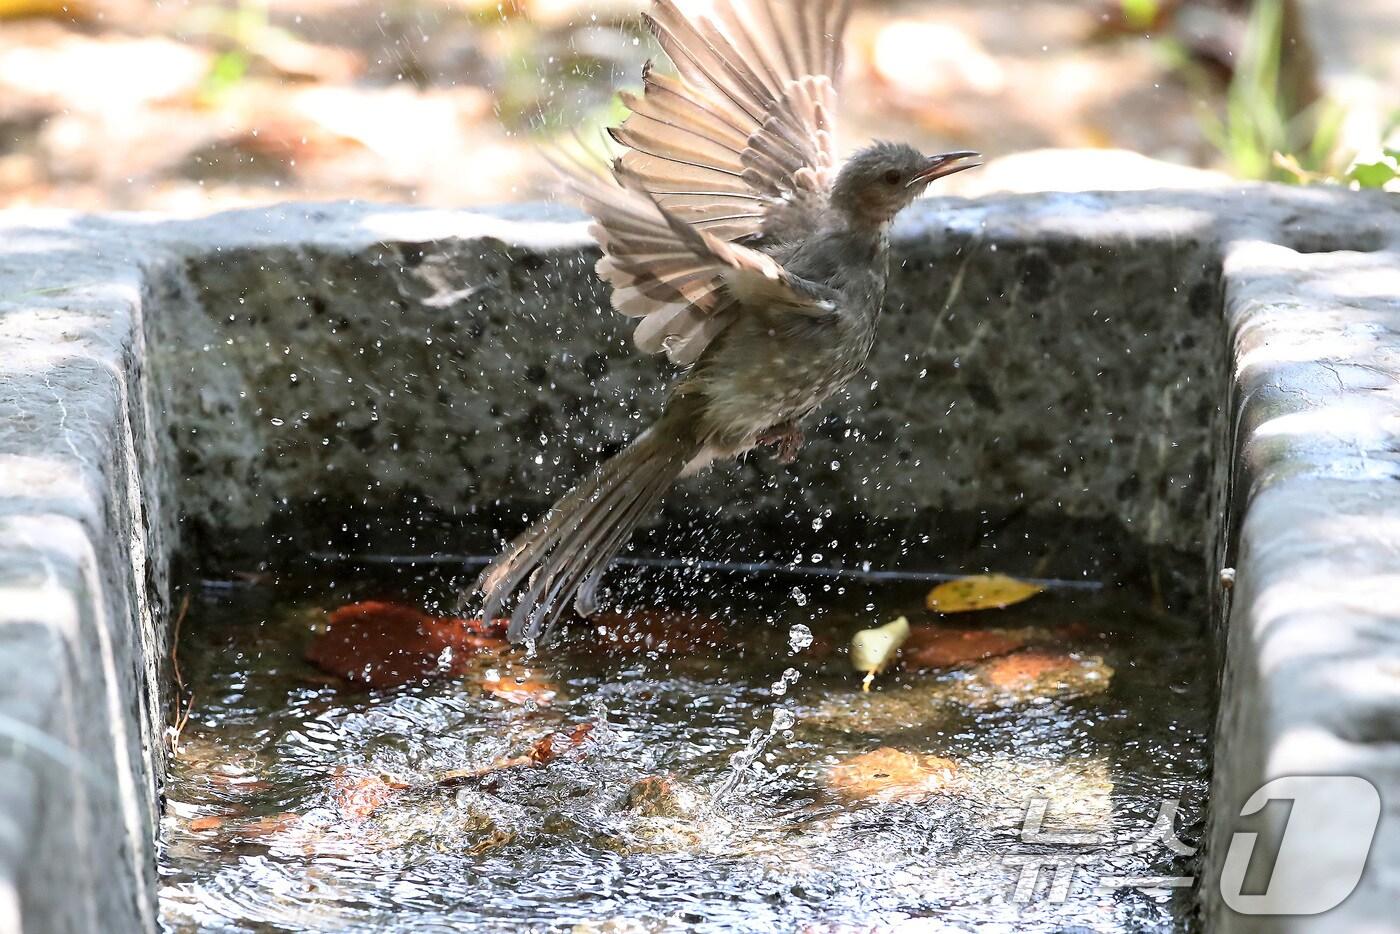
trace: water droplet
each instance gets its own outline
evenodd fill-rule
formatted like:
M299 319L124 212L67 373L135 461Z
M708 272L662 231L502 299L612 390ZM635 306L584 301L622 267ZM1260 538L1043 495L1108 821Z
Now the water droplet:
M807 625L798 623L792 626L789 631L789 643L791 651L795 653L802 651L811 645L813 641L813 633Z
M795 683L800 679L800 673L794 668L789 667L784 672L782 676L770 686L771 693L775 696L782 696L786 694L790 686Z

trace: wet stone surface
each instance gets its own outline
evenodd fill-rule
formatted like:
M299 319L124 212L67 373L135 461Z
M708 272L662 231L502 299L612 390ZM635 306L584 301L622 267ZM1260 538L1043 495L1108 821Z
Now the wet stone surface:
M273 576L260 584L205 582L189 614L179 659L194 700L167 778L160 861L162 922L167 931L372 931L518 930L567 931L870 930L929 916L960 930L1000 921L1026 931L1176 931L1193 929L1191 893L1095 887L1104 876L1191 875L1195 861L1146 838L1164 798L1181 801L1175 831L1190 844L1198 840L1207 768L1205 733L1212 706L1196 671L1201 626L1147 610L1148 598L1129 592L1052 592L1010 609L940 618L922 609L923 587L746 579L724 585L655 573L625 575L618 587L624 612L604 624L617 630L637 619L637 638L619 636L598 652L586 624L533 660L511 650L443 660L441 676L368 692L302 660L328 626L328 610L366 599L398 601L438 613L447 581L419 568L376 577L342 566ZM891 671L864 694L844 652L854 631L902 612L922 626L995 627L1026 640L1000 655L924 671ZM1027 858L1071 861L1066 898L1056 901L1049 867L1025 902L1014 895ZM1093 832L1103 836L1070 844L1020 838L1035 798L1047 801L1044 833ZM674 594L661 608L647 602L658 593ZM518 696L497 688L519 680Z
M205 533L213 547L283 511L284 502L399 502L402 516L509 504L545 506L655 417L675 371L631 348L628 320L610 310L589 249L542 249L486 238L377 244L363 250L239 249L177 268L156 287L152 365L170 381L169 411L189 532ZM919 209L898 239L887 308L868 371L812 421L799 464L785 471L760 454L687 482L666 503L674 520L722 502L747 513L826 512L901 520L922 509L1114 518L1141 541L1196 549L1211 478L1210 454L1223 370L1219 275L1209 231L1186 230L1087 247L1082 243L1030 237L1016 224L968 202Z

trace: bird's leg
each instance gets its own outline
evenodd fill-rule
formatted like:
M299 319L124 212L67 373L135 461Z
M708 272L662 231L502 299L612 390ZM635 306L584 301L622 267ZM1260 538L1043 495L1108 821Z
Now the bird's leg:
M803 432L795 420L789 420L774 426L759 436L757 440L758 444L777 446L777 457L780 463L791 464L796 460L798 452L804 441Z

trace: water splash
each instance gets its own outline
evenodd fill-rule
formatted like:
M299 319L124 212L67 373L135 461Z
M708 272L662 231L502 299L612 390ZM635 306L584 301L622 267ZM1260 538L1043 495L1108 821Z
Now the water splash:
M775 696L782 696L786 694L789 688L799 680L801 676L797 669L789 667L784 671L783 675L770 686L770 692Z
M811 628L804 624L799 623L791 626L789 630L788 641L792 653L797 654L812 645L814 637Z
M795 714L783 707L774 707L771 723L767 729L753 728L744 747L729 758L730 771L712 793L708 808L713 812L722 812L725 805L740 789L749 775L750 769L767 748L777 734L792 729L797 721Z

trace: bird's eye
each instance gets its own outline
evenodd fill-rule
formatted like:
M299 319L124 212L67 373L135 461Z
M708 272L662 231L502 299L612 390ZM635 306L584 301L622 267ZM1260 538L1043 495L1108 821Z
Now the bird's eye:
M898 170L891 169L884 174L884 181L888 184L893 185L898 184L902 176Z

